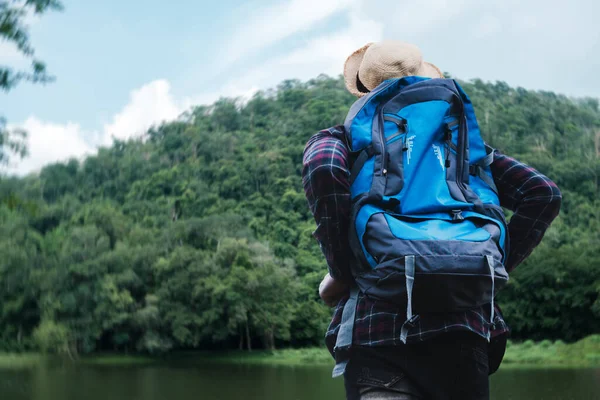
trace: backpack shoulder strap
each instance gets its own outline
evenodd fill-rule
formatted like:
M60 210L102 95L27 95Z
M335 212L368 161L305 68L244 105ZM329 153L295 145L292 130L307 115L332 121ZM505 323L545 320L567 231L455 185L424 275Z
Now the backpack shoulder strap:
M358 153L358 157L353 161L350 172L350 185L352 185L356 179L362 168L367 160L375 154L375 150L371 144Z
M484 168L489 167L493 163L494 159L494 155L495 149L485 143L486 156L470 167L470 175L477 176L481 179L498 195L498 191L493 179L485 173Z

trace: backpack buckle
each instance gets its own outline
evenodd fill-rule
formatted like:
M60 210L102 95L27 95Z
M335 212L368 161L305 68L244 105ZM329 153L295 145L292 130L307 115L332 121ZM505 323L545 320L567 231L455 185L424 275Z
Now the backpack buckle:
M459 125L459 121L457 119L453 119L453 120L446 123L445 126L445 131L451 133L451 132L455 126Z
M404 323L408 326L408 327L413 328L415 327L417 322L419 321L420 317L419 315L415 315L413 316Z
M452 215L452 219L453 221L460 220L464 220L464 216L462 214L462 210L451 210Z

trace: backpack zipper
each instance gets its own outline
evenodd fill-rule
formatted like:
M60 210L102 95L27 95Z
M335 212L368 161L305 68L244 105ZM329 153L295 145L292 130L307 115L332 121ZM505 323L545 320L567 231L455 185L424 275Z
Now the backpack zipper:
M384 126L383 113L381 107L378 111L379 121L380 125L379 130L380 140L382 148L382 171L381 171L383 176L387 176L387 144L385 138L385 131Z
M463 108L459 122L458 133L459 135L458 140L462 140L462 146L457 146L457 152L456 181L464 196L466 201L468 202L466 197L467 189L463 180L464 170L464 162L466 151L466 144L468 139L467 135L465 135L467 127L466 126L466 119L464 113L464 104Z
M397 137L406 134L407 129L406 125L406 121L404 118L393 116L390 114L388 114L388 122L394 122L399 130L388 138L385 138L385 131L384 127L385 121L385 117L383 111L383 107L382 107L378 114L380 122L380 140L382 144L382 175L386 176L388 171L387 170L388 161L387 146ZM390 121L390 118L394 120L395 121Z

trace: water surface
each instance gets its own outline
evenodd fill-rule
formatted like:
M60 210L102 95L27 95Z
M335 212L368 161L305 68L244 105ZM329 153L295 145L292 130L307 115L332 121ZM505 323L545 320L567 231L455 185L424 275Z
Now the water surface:
M0 370L0 400L190 400L209 399L224 400L253 399L276 400L286 399L293 400L344 399L343 381L330 379L331 367L288 367L213 365L190 361L177 361L159 365L123 366L96 366L65 363L18 370ZM503 369L493 376L491 386L492 400L575 400L600 399L600 369Z

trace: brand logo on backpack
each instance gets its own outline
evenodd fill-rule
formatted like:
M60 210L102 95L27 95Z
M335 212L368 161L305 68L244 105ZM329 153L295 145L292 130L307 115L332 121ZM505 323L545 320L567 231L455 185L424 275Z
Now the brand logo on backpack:
M407 137L406 141L407 155L407 165L411 164L410 163L412 150L413 148L413 142L416 135L412 135L414 136Z
M433 144L432 147L436 156L437 157L442 168L443 170L444 168L444 162L442 154L441 149L438 145Z

